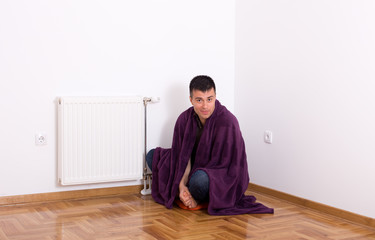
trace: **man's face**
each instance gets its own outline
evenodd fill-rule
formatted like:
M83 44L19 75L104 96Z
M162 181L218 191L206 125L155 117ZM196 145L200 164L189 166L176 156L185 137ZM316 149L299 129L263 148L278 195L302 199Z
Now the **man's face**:
M199 90L193 90L192 92L192 96L190 96L190 100L194 108L194 110L199 117L200 121L204 126L206 119L207 119L211 116L214 111L215 107L216 94L213 88L212 88L207 91L203 92Z

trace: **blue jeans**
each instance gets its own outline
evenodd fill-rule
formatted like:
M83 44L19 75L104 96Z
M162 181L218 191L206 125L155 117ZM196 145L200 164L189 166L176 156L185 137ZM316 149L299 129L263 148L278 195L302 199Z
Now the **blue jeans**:
M197 202L200 202L208 200L209 194L209 178L206 172L202 170L197 170L192 174L187 186L189 190L189 191L193 197ZM147 164L152 171L152 163L154 152L155 149L151 149L147 154L146 156L146 160Z

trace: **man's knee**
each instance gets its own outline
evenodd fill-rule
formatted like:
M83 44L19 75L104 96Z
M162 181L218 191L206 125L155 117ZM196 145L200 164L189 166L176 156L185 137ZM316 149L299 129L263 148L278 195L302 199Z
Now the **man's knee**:
M146 156L146 160L147 164L151 171L152 169L152 165L153 157L155 149L151 149L147 154Z
M209 185L209 178L206 172L202 170L197 170L197 171L193 173L189 183L189 185L199 186L208 187Z

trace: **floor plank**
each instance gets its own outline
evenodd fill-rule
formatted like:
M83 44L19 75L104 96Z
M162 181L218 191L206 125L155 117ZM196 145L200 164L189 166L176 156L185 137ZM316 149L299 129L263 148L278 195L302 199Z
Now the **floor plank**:
M78 200L71 200L34 204L7 206L0 207L0 240L74 240L94 239L103 240L142 239L268 239L276 240L291 239L326 239L339 240L362 239L375 239L375 229L348 222L344 220L324 214L258 193L248 191L247 194L256 196L258 200L266 205L275 209L275 214L269 214L225 216L211 216L207 214L206 210L188 211L176 207L170 210L154 202L150 196L142 196L138 194L129 194L121 196L107 197Z

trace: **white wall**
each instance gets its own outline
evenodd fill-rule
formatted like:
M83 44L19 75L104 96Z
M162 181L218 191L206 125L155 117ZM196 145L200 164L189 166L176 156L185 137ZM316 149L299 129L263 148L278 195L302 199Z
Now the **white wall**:
M188 84L192 77L199 74L209 74L217 81L218 97L229 109L234 109L234 57L235 3L231 1L195 0L176 1L172 0L154 1L150 0L138 1L71 0L63 1L37 0L33 1L19 0L1 0L0 5L0 109L1 115L0 134L0 196L48 192L139 184L139 182L127 182L64 187L57 185L56 112L56 97L61 96L86 95L101 96L136 95L161 97L161 103L149 106L149 147L161 146L170 147L174 123L179 113L191 105L188 100ZM34 145L34 134L41 131L47 133L48 144L42 147Z
M375 140L375 96L374 91L375 67L375 2L370 0L305 0L280 1L274 0L238 0L236 7L236 63L235 108L246 140L251 182L342 209L375 218L375 193L373 185L375 181ZM274 142L270 145L263 143L263 130L273 130Z

